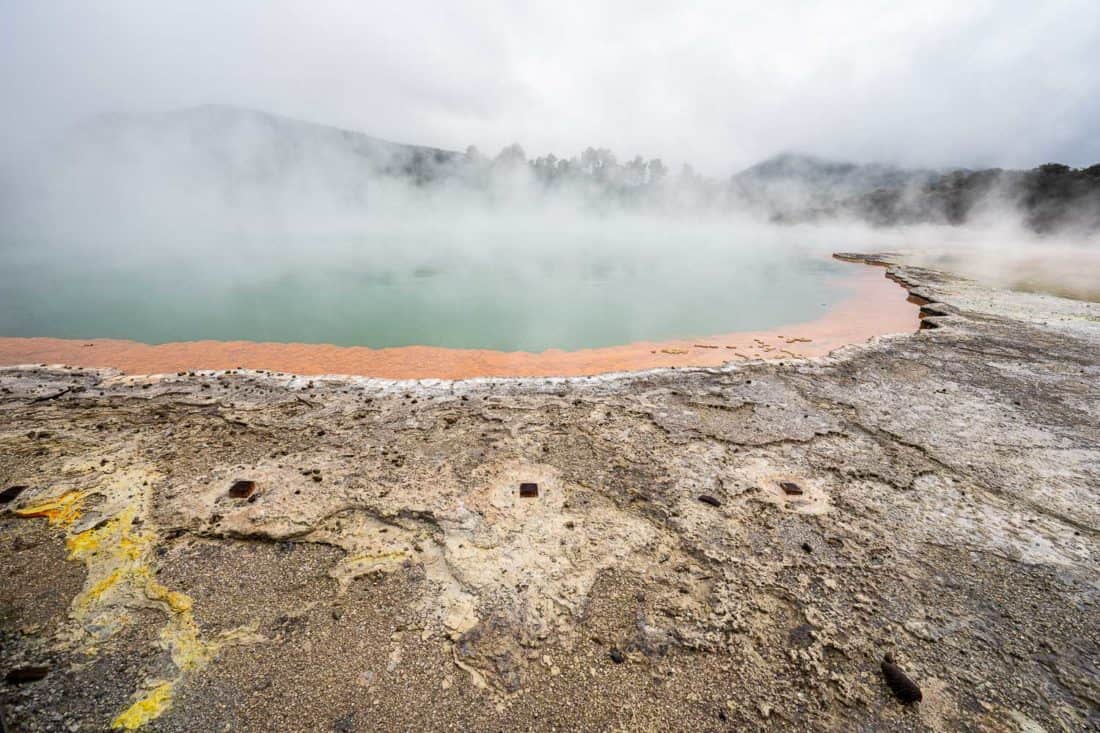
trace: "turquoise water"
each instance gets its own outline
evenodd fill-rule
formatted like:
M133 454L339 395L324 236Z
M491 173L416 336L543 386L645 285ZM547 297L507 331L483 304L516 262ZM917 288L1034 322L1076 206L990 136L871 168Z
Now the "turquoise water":
M78 339L121 338L153 343L207 339L319 343L381 347L417 345L539 351L549 348L575 349L764 329L816 319L847 292L838 281L851 267L782 248L748 245L725 233L707 228L673 227L667 230L467 231L449 240L446 231L400 230L330 238L257 238L159 242L8 242L0 246L0 336L46 336Z

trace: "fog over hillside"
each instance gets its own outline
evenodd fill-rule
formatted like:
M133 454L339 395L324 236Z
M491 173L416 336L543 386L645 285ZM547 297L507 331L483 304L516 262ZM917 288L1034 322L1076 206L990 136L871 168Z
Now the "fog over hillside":
M906 169L882 164L860 165L789 153L778 155L727 177L703 177L685 163L673 171L662 159L620 158L611 149L590 147L571 156L529 155L516 143L492 155L470 147L461 152L387 141L360 133L233 107L211 105L155 115L99 117L73 129L51 146L35 149L4 167L2 200L7 230L24 232L179 230L247 231L256 228L319 231L385 216L416 215L413 209L456 215L477 209L499 215L545 210L559 217L619 213L674 216L692 212L781 224L840 222L882 227L929 225L1004 227L1018 222L1024 230L1043 235L1074 233L1087 238L1100 227L1100 165L1080 170L1052 163L1031 171Z
M686 165L675 168L658 159L620 158L607 148L588 148L570 156L531 155L515 144L498 152L454 151L387 141L361 133L228 106L204 106L153 115L98 117L4 165L0 177L0 246L10 267L40 273L48 262L82 263L117 270L193 272L247 289L290 272L354 268L365 273L402 272L408 275L467 267L542 271L568 261L592 276L630 261L669 269L669 255L710 261L723 249L743 267L777 267L787 257L852 250L926 250L934 263L1008 286L1089 299L1098 298L1096 272L1100 267L1100 169L1075 170L1053 164L1034 171L946 171L844 163L796 154L782 154L725 177L705 177Z

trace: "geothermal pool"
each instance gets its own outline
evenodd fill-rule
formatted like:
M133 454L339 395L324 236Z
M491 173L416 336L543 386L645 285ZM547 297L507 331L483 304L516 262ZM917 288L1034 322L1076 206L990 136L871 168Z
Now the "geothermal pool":
M657 247L573 236L560 246L532 246L529 232L509 246L508 239L434 247L410 238L226 242L218 246L124 247L21 246L4 250L0 287L0 363L63 362L146 371L244 366L310 373L360 373L378 376L472 376L484 374L580 374L663 365L719 363L725 360L803 355L879 333L915 328L915 310L904 305L904 291L882 280L882 272L789 248L731 246L727 240L706 236ZM696 343L718 335L750 333L756 338ZM883 317L883 297L891 301L885 312L906 322L866 323ZM336 347L366 347L348 353Z
M389 261L349 254L339 260L262 256L252 263L232 262L216 253L151 261L143 257L100 262L90 255L51 256L47 249L7 258L0 274L0 335L127 339L153 344L204 339L326 344L379 348L417 345L511 351L575 350L767 328L816 319L849 293L852 266L807 256L755 255L698 248L688 251L604 255L595 251L565 258L519 252L430 258L396 257Z

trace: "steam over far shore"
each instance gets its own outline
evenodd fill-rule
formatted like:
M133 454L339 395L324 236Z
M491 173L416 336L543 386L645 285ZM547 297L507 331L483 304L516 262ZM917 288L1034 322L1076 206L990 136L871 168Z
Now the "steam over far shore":
M889 166L844 164L798 155L782 155L725 178L705 177L686 166L674 171L660 159L618 159L611 150L590 148L572 157L529 156L516 144L491 157L472 148L462 152L393 143L358 133L230 107L209 106L152 116L101 118L81 126L50 147L6 166L0 176L0 251L48 246L80 256L165 259L214 254L220 263L274 261L286 256L343 257L349 252L424 268L443 255L497 259L528 248L564 257L601 249L611 258L616 251L679 248L688 257L693 246L723 246L748 252L779 248L820 254L849 249L920 249L950 252L939 261L1010 284L1027 280L1034 289L1082 298L1096 298L1095 285L1081 263L1092 264L1100 226L1100 165L1084 170L1049 165L1032 172L908 170ZM1006 277L1007 262L1033 258L1038 244L1051 256L1073 252L1069 269L1048 263L1035 278Z

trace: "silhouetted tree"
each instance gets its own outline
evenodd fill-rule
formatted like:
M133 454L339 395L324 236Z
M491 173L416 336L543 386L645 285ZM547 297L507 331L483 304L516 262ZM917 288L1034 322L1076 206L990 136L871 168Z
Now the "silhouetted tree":
M659 183L666 177L668 170L660 158L656 158L649 161L647 165L648 171L648 179L651 184Z
M494 164L505 167L526 164L526 159L525 151L517 142L503 148L494 160Z

